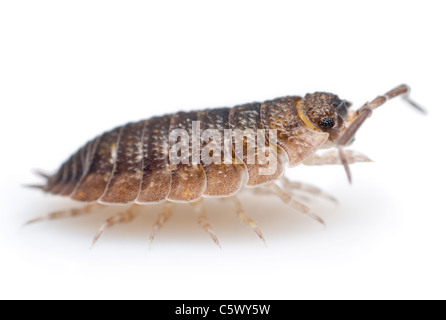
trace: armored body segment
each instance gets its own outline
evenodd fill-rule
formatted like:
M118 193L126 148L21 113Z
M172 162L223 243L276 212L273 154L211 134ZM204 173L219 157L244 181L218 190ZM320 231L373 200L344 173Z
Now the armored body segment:
M229 129L229 118L230 108L220 108L207 110L200 116L201 128L205 133L205 130L216 130L221 138L220 141L202 141L201 146L202 153L206 151L206 146L213 143L219 144L220 150L220 155L213 155L213 159L219 158L218 164L214 161L209 163L200 162L206 175L206 190L203 195L206 197L226 197L236 193L246 184L247 176L247 172L243 163L235 163L233 162L232 137L228 142L228 148L227 152L230 152L229 159L234 163L224 164L224 157L225 147L224 143L225 129Z
M289 164L290 167L295 167L315 152L325 143L330 134L323 132L319 132L308 129L298 116L297 107L302 101L301 97L294 96L290 97L278 98L273 100L264 102L261 107L261 118L262 124L265 129L273 129L277 130L277 140L278 146L284 150L288 156Z
M88 144L83 147L76 153L73 155L73 159L71 169L69 176L69 180L66 185L59 193L60 195L65 196L70 196L78 184L81 177L83 173L83 164L84 160L87 156Z
M63 164L56 173L52 176L48 178L47 183L44 187L44 190L49 193L56 194L58 193L56 191L58 186L60 184L63 179L64 174L65 170L65 166Z
M129 124L123 127L117 150L116 160L113 171L107 186L106 190L100 200L101 203L127 203L134 202L138 196L140 190L142 174L143 158L142 134L144 129L145 121Z
M119 139L122 132L122 126L106 133L102 136L98 138L97 146L87 173L82 178L77 188L71 196L72 199L81 201L90 202L99 200L104 193L113 171L117 158Z
M62 189L60 189L59 194L64 196L68 196L72 195L77 188L82 179L88 171L92 161L92 156L94 155L95 149L97 146L98 139L95 139L89 142L76 153L72 158L73 163L72 164L71 178L69 183Z
M143 176L142 178L140 192L136 202L141 204L159 202L164 201L170 193L171 179L171 171L168 160L169 132L171 116L164 116L162 117L155 117L147 120L144 128L142 144L143 146Z
M259 160L258 149L256 148L254 163L249 163L248 159L247 148L249 144L255 145L255 135L248 135L248 137L243 138L243 155L241 155L236 151L235 153L237 158L245 164L248 171L248 179L247 186L253 187L275 180L281 176L284 172L286 161L286 156L278 148L276 152L272 146L266 146L267 151L270 155L273 154L274 156L269 158L276 163L260 164ZM230 113L229 120L231 129L240 131L251 130L256 133L258 129L262 129L262 126L260 112L261 103L250 103L232 108ZM266 169L270 166L275 167L275 171L268 175L262 174L261 169ZM235 140L235 149L237 143Z
M73 166L74 159L74 155L73 155L62 165L57 174L50 179L47 188L52 194L58 195L66 188L68 183L71 179L71 175Z
M76 166L79 159L79 151L72 155L72 156L70 160L68 161L66 170L62 184L61 183L60 188L57 193L57 194L62 195L67 195L67 194L66 190L69 188L73 178L74 173L75 175Z
M171 189L168 198L169 201L180 202L192 202L200 199L206 188L206 177L203 169L200 164L192 164L192 150L190 141L181 140L179 143L186 143L189 150L189 159L185 159L187 163L180 163L173 166L171 160L172 176ZM180 112L173 115L170 124L170 130L179 129L183 129L187 132L189 137L192 139L192 125L193 121L198 121L203 112L197 111L191 112Z

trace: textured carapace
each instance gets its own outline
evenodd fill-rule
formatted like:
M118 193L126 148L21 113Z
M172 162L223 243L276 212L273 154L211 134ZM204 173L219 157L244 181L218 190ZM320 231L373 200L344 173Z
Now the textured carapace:
M373 110L389 99L402 94L412 105L416 106L414 102L407 98L409 87L402 85L382 96L378 97L358 110L350 113L347 109L351 104L333 94L321 92L308 94L303 98L296 96L283 97L261 103L251 103L228 108L220 108L201 111L180 112L125 125L110 131L89 142L65 162L54 176L49 177L46 185L42 187L46 192L70 197L74 200L107 204L124 204L129 203L146 204L166 201L175 202L193 202L205 197L228 197L234 195L243 187L256 187L277 179L283 175L286 166L296 166L315 153L318 149L336 146L340 149L340 156L348 172L348 164L343 155L341 148L349 143L360 126ZM189 133L193 132L193 121L200 121L203 130L214 129L223 135L225 129L240 130L274 129L277 133L276 146L271 144L267 147L270 154L275 154L275 172L265 176L259 173L263 165L248 163L246 156L238 156L234 151L232 164L220 163L181 163L173 165L169 161L169 133L175 129L182 129Z
M54 176L50 177L44 190L50 193L66 196L78 201L122 204L134 202L142 204L166 201L179 202L192 202L204 197L226 197L236 194L243 186L255 187L277 179L284 173L286 165L296 166L323 146L331 134L337 136L343 127L343 119L336 107L343 102L336 95L316 93L303 99L297 96L284 97L261 103L251 103L229 108L220 108L201 111L181 112L125 125L105 133L88 143L65 162ZM270 175L259 175L260 164L248 164L246 159L237 159L231 164L185 164L169 165L169 133L174 129L183 129L191 133L193 121L201 121L202 130L215 129L223 134L225 129L239 129L243 131L247 129L277 129L277 158L277 171ZM302 105L305 113L304 120L298 112ZM309 120L319 127L308 124ZM271 146L269 152L275 152Z

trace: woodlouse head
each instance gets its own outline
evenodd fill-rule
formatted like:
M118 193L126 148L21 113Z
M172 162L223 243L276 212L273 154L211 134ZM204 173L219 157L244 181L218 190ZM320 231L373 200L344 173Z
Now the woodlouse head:
M344 120L346 120L348 115L348 108L352 105L348 101L340 99L338 96L330 93L322 92L318 92L306 95L302 102L299 114L306 126L313 130L318 131L326 132L330 134L329 140L334 142L338 138L341 131L344 126Z

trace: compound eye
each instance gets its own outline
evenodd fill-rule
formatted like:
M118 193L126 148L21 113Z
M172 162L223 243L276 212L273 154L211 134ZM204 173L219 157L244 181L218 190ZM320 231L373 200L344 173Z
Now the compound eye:
M332 128L334 125L334 119L330 117L324 117L319 123L319 125L321 128L328 129Z

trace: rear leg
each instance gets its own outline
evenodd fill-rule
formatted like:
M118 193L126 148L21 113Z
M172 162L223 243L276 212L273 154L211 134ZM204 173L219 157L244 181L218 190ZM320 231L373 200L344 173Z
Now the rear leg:
M27 222L25 225L28 225L47 220L60 219L62 218L73 217L84 215L92 213L93 210L102 206L96 203L93 203L80 208L73 208L75 209L57 211L44 216L38 217Z
M165 202L163 205L163 210L162 210L153 226L151 234L149 239L150 247L151 248L152 243L158 232L165 223L171 218L172 214L173 204L170 202Z
M217 237L210 224L208 220L207 213L204 209L203 205L202 200L199 201L191 204L194 208L195 211L198 215L198 222L203 229L207 232L215 244L221 249L221 246Z
M133 205L130 207L125 211L117 214L111 217L105 221L98 231L93 240L91 248L93 248L106 229L107 229L117 224L130 222L131 221L135 218L137 206Z
M242 206L240 200L236 197L235 196L228 199L232 204L240 221L241 221L253 230L264 243L266 247L266 241L262 233L258 227L252 219L247 215Z
M289 190L287 190L275 183L271 183L263 187L267 188L281 199L284 203L306 215L317 221L325 226L325 222L319 216L312 212L310 208L295 199Z

